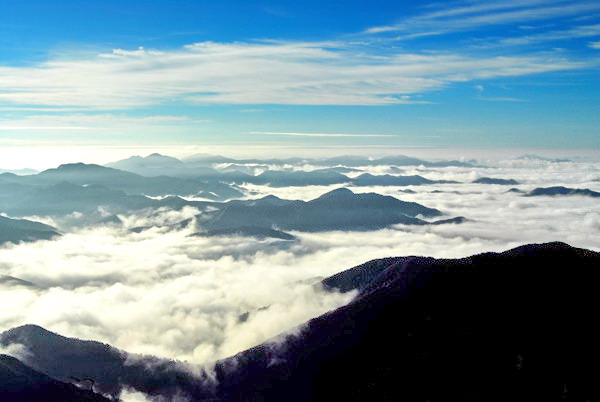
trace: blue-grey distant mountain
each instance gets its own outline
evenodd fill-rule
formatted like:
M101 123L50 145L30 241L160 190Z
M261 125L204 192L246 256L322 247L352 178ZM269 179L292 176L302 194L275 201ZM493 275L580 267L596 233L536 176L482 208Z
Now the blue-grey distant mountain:
M39 286L31 282L20 279L12 276L4 275L0 275L0 286L5 286L12 287L19 286L28 288L32 288L34 289L39 288Z
M524 154L516 158L518 160L533 160L546 161L558 163L559 162L571 162L571 160L564 158L549 158L533 154Z
M218 155L214 155L202 153L198 153L200 154L196 154L182 158L182 161L189 165L210 166L214 164L225 163L236 163L238 160Z
M463 216L459 216L457 217L430 222L431 225L435 225L454 224L460 224L469 221L468 219Z
M516 185L520 184L520 183L513 179L505 179L495 178L483 177L475 180L471 183L487 184L506 185Z
M349 182L350 180L347 176L333 171L313 171L309 172L301 171L267 171L259 175L252 177L246 178L246 181L255 184L267 184L273 187L301 186L316 185L325 185L340 184Z
M396 166L415 166L436 167L448 167L452 166L463 167L474 167L470 163L453 160L451 161L444 161L432 162L402 155L397 155L393 156L389 156L377 159L373 159L360 156L339 156L317 161L315 164L326 166L344 166L348 167L365 166L389 165Z
M236 159L206 154L198 154L181 159L189 165L212 167L215 164L225 163L240 164L262 164L279 165L303 163L309 163L319 166L329 166L333 167L338 166L346 167L369 166L385 165L406 166L446 167L452 166L463 167L474 167L470 163L453 160L432 162L417 158L400 155L389 156L377 159L360 156L349 155L339 156L323 159L299 158L275 159Z
M77 212L85 214L90 218L101 207L113 214L122 213L149 208L168 207L179 209L187 205L202 207L207 203L196 201L188 201L174 196L161 199L153 199L140 195L128 195L124 191L111 189L101 185L94 185L82 186L66 182L62 182L48 187L31 187L27 193L9 198L0 198L0 208L13 216L44 215L53 215L58 216ZM107 218L105 216L94 218L98 220Z
M0 181L41 186L49 186L63 182L67 182L80 185L96 185L105 186L109 188L124 191L128 194L141 194L153 196L175 195L192 196L202 193L209 198L215 200L225 200L244 196L240 191L226 184L218 182L204 182L199 180L175 178L166 176L146 177L133 173L92 164L74 163L61 165L57 168L46 170L36 175L20 176L5 174L0 174Z
M309 321L291 335L250 349L215 363L215 382L207 385L203 376L195 377L173 363L149 357L125 360L126 353L98 343L62 337L30 324L0 334L0 344L20 343L33 353L28 365L59 379L92 377L98 390L114 395L124 386L169 400L177 396L191 400L276 402L283 401L513 401L593 401L599 399L596 371L600 350L597 346L600 331L594 319L600 296L596 290L600 253L571 247L561 242L523 246L501 253L486 253L459 259L440 259L412 256L374 260L323 280L326 289L358 292L357 296L347 305Z
M23 169L0 169L0 174L3 173L9 173L17 175L29 175L39 173L39 171L34 169L25 168Z
M413 185L436 184L457 183L452 181L438 181L430 180L418 175L408 176L380 175L372 175L368 173L363 174L351 180L351 184L355 186L409 186Z
M341 230L370 230L382 228L395 224L427 224L416 216L420 215L426 217L434 217L442 215L440 211L412 202L407 202L391 197L372 193L356 194L344 187L324 194L317 198L307 202L296 200L285 200L272 196L256 200L244 201L236 200L225 203L215 211L204 213L197 218L202 230L212 230L235 229L242 227L256 227L281 230L316 231Z
M155 153L144 157L138 156L134 156L114 162L109 163L104 166L130 172L136 173L143 176L163 176L167 175L177 176L172 174L173 172L188 171L187 167L185 163L176 158Z
M100 395L89 390L81 389L72 384L58 381L46 375L27 366L17 359L13 357L0 354L0 400L4 402L38 402L61 401L90 401L101 402L110 400Z
M334 168L329 169L319 169L312 171L267 171L255 176L246 176L231 180L240 183L247 183L267 185L274 187L325 185L343 184L348 183L355 186L404 186L430 184L436 184L457 183L453 181L435 180L430 180L418 175L410 176L376 175L365 173L353 178L337 172Z
M363 171L359 169L344 167L338 166L336 167L322 168L313 170L312 172L332 172L344 174L349 173L359 172Z
M33 221L21 219L12 219L4 216L0 216L0 244L10 242L14 243L25 242L30 242L40 240L50 240L60 235L57 229L51 226Z
M191 166L175 158L158 154L152 154L146 157L135 156L122 160L110 163L104 166L121 170L138 174L142 176L151 177L167 176L182 179L192 179L197 181L212 182L210 183L219 182L229 183L236 182L244 182L249 175L238 171L219 171L209 167L205 167Z
M586 189L580 189L570 188L559 186L554 186L556 187L536 188L525 195L529 196L570 196L575 195L579 196L600 197L600 193L592 190Z
M311 160L312 159L294 157L285 159L278 159L274 158L268 159L236 159L225 157L219 155L203 154L195 154L181 159L190 166L205 166L209 167L215 164L231 163L232 164L262 164L277 165L296 164Z
M253 237L259 239L266 239L268 238L284 240L295 240L296 237L288 233L281 231L263 227L249 226L239 226L241 227L208 230L196 233L193 235L206 237L221 236L230 236L232 235L248 237Z

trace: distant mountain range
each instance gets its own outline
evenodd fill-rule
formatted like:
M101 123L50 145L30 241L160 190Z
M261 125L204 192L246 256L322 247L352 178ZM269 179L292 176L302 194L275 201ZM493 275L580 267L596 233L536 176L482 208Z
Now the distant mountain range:
M507 179L495 178L483 177L473 181L472 183L486 184L507 185L516 185L520 184L520 183L513 179Z
M395 165L409 166L413 165L434 167L457 166L469 167L474 165L457 161L443 162L429 162L419 159L402 156L388 157L377 160L372 160L365 157L351 156L339 157L321 160L294 158L280 160L274 159L269 160L247 159L240 160L204 154L184 159L187 163L174 158L157 154L153 154L146 157L135 156L130 158L108 164L106 166L140 174L146 176L155 176L162 175L209 180L217 180L229 183L237 183L268 184L274 187L318 185L328 185L349 183L356 186L385 185L396 185L401 186L440 183L449 183L445 181L432 181L419 176L393 176L389 175L379 176L364 174L354 179L349 178L343 174L360 171L348 166L358 166ZM279 165L289 165L299 163L310 163L315 165L329 167L308 171L278 170L268 170L255 176L250 174L252 169L242 169L241 166L256 164L266 167L270 164ZM234 169L225 168L217 171L212 167L217 164L227 164L238 167Z
M63 337L33 325L15 328L0 334L1 346L17 343L25 346L31 355L23 362L38 372L64 382L87 378L94 380L94 390L116 396L123 386L171 401L176 396L193 400L230 401L426 401L598 400L600 396L595 370L600 354L597 344L600 332L594 319L600 296L596 290L596 272L600 262L600 253L574 248L561 242L523 246L501 253L486 253L460 259L439 259L412 256L374 260L323 280L324 287L336 291L357 291L358 295L347 305L309 321L287 337L260 345L215 363L213 382L205 375L195 375L175 362L146 356L130 356L105 344ZM4 381L14 375L10 373L0 378ZM20 367L18 362L10 360L12 367ZM32 383L39 381L31 374Z
M0 174L3 173L9 173L19 175L29 175L39 173L39 171L34 169L24 168L26 169L1 169L0 167Z
M351 180L351 184L355 186L411 186L429 184L439 184L458 183L454 181L436 180L430 180L418 175L408 176L382 175L373 175L365 173Z
M305 158L270 159L238 159L225 157L217 155L203 154L191 155L180 160L175 158L158 154L153 154L146 157L136 156L107 164L107 166L130 171L138 170L136 174L142 171L149 172L160 167L167 169L173 169L207 167L212 167L219 164L247 165L251 164L264 165L286 165L309 164L317 166L330 167L339 166L349 168L363 166L376 166L381 165L404 166L447 167L451 166L466 167L475 167L472 164L455 160L451 161L441 161L433 162L402 155L389 156L377 159L360 156L347 155L323 159Z
M0 174L0 181L25 185L49 186L64 182L80 185L97 185L123 191L131 195L146 195L153 196L170 195L199 196L215 200L224 200L244 196L241 192L224 183L214 182L205 182L197 180L176 178L167 176L147 177L133 173L92 164L73 163L71 164L64 164L54 169L49 169L35 175L19 176L7 173Z
M185 201L179 198L152 199L148 197L188 196L207 201L225 201L246 196L236 184L246 183L268 185L276 187L318 185L387 186L407 186L452 183L448 181L429 180L421 176L372 175L365 173L353 178L339 172L350 172L357 169L342 167L323 168L307 172L289 170L264 172L255 176L241 172L222 172L209 168L188 168L181 160L157 154L146 157L132 157L109 165L142 172L148 176L99 165L78 163L67 164L32 175L0 174L0 210L15 216L68 214L73 212L92 213L100 207L106 207L114 214L151 207L166 206L201 205L194 201ZM300 159L286 160L289 164Z
M516 158L516 159L520 160L543 161L559 163L562 162L571 162L571 160L570 159L562 158L549 158L533 154L524 154Z
M235 200L225 203L217 209L197 216L197 221L201 230L212 231L233 231L251 228L308 231L350 230L373 230L396 224L407 224L420 225L429 223L416 216L431 217L441 216L443 212L412 202L405 202L393 197L372 193L356 194L345 188L339 188L310 201L286 200L273 196L269 196L256 200Z
M559 186L554 186L556 187L536 188L525 195L529 196L571 196L575 195L580 196L587 196L596 198L600 197L600 193L592 190L586 189L578 189L570 188Z
M98 208L102 207L108 210L113 214L149 208L157 208L167 206L178 210L185 205L198 206L204 206L205 202L193 201L187 201L179 197L173 196L160 199L154 199L140 195L129 195L121 190L116 190L100 185L81 186L67 182L61 182L47 187L39 186L23 186L27 191L13 192L11 197L0 197L0 209L14 216L43 215L64 215L78 212L86 215L87 220L101 220L107 217L98 214Z
M60 236L57 229L51 226L37 222L23 219L12 219L4 216L0 216L0 244L8 242L16 243L23 242L30 242L40 240L48 240Z

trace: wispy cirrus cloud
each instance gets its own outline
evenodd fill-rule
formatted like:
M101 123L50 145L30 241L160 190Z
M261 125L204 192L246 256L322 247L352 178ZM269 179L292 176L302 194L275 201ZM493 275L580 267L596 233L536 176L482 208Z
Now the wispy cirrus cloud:
M578 26L565 30L556 30L530 35L511 37L498 40L491 40L475 46L479 48L483 48L501 46L514 46L527 45L545 42L552 42L562 40L600 36L600 24L595 24L593 25Z
M288 136L295 136L318 137L355 137L359 138L368 137L396 137L396 135L390 134L360 134L338 133L314 133L292 132L265 132L261 131L259 132L249 132L249 134L260 135L265 135Z
M56 58L33 66L19 67L0 67L0 107L77 107L91 109L123 110L175 102L197 105L232 104L250 105L267 104L308 105L382 105L425 102L413 99L413 95L443 89L455 82L585 68L591 63L544 55L508 55L500 57L468 56L457 53L437 54L381 51L364 45L336 42L272 42L224 43L202 42L175 49L158 51L141 48L132 51L116 49L109 53L72 55L66 60Z
M587 13L600 11L600 4L592 1L568 1L560 0L548 1L526 0L514 0L510 1L500 1L482 2L464 1L452 3L448 6L436 5L439 9L403 19L392 25L378 26L366 29L363 33L376 34L388 32L409 32L409 36L402 36L398 39L409 39L423 35L438 35L442 33L472 30L487 26L494 26L518 23L525 23L529 24L536 21L543 21L557 18L576 17Z
M9 131L21 130L32 131L56 130L60 131L67 130L71 130L104 129L109 130L116 129L125 129L134 127L147 129L153 127L185 125L193 123L205 123L209 120L203 120L191 119L185 116L161 115L154 115L138 117L119 114L96 113L92 114L77 113L75 114L52 114L30 115L24 117L0 119L0 130Z

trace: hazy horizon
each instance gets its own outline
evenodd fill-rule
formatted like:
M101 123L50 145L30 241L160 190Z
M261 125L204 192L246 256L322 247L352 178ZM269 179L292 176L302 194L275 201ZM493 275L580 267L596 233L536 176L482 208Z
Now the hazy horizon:
M125 147L120 146L110 147L103 146L91 147L66 146L22 148L16 147L0 147L0 169L16 170L29 168L39 170L43 170L70 163L105 164L134 156L144 157L156 153L177 158L183 158L199 154L218 155L235 159L257 158L262 159L299 157L316 159L337 156L353 155L379 158L384 156L403 155L417 158L435 160L498 160L514 158L525 155L536 155L548 158L564 158L576 161L600 161L600 153L593 149L495 148L452 148L359 146L355 147L334 146L326 147L321 146L307 147L301 146L295 147L276 145L268 147L258 145L254 146L155 146L141 147L137 146Z

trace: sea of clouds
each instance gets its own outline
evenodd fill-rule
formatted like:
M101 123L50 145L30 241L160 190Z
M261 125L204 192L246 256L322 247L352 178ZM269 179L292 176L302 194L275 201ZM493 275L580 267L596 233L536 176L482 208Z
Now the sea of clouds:
M445 168L403 167L403 174L419 174L435 180L455 180L461 183L403 187L350 187L354 192L376 192L439 209L449 217L466 216L466 223L430 226L397 226L370 232L347 232L295 233L297 241L263 240L238 236L208 237L191 236L193 229L167 226L200 213L195 209L145 211L122 218L124 225L71 229L57 240L15 245L5 245L0 248L0 273L31 282L31 286L0 284L0 331L27 323L33 323L67 336L98 340L130 352L155 355L201 364L232 355L295 328L310 319L350 302L355 293L340 294L323 290L319 285L320 279L372 259L392 256L423 255L438 257L462 257L481 252L500 251L525 243L562 241L581 248L600 250L600 198L577 196L551 197L529 197L507 191L511 187L469 183L478 177L494 177L518 180L520 190L557 185L600 190L600 164L527 160L486 161L487 168L453 167ZM275 188L246 184L245 189L252 198L273 194L284 198L309 200L340 186L318 186ZM390 173L390 166L363 168L374 174ZM140 226L154 226L138 234L129 229ZM296 166L286 168L312 170L313 166ZM416 193L404 193L407 188Z

